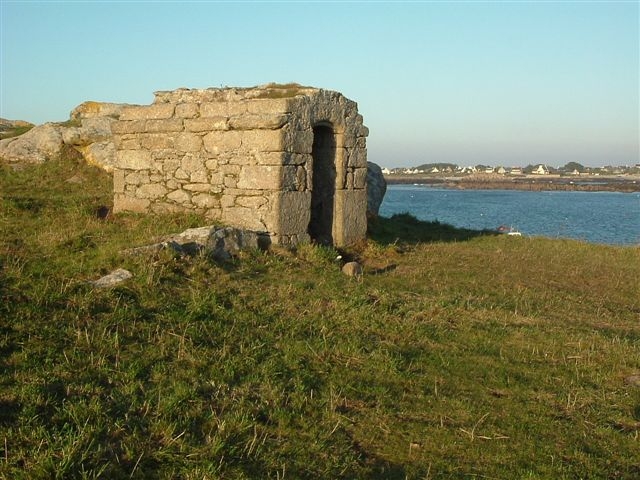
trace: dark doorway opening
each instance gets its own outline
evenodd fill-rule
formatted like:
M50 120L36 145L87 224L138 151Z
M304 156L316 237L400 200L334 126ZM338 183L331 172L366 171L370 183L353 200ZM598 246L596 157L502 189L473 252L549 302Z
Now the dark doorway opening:
M332 127L321 125L313 128L314 137L312 149L313 165L313 174L311 208L311 217L308 232L313 242L324 245L333 245L333 229L336 168L335 162L336 154L336 140Z

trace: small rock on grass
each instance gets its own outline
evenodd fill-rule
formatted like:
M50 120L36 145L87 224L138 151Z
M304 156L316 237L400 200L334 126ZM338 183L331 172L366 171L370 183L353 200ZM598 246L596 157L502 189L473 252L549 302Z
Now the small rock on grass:
M119 268L107 275L102 277L96 281L90 282L94 287L101 288L105 288L109 287L114 286L132 277L132 273L125 269Z
M357 262L347 262L342 268L342 272L346 275L352 277L361 277L363 273L362 266Z

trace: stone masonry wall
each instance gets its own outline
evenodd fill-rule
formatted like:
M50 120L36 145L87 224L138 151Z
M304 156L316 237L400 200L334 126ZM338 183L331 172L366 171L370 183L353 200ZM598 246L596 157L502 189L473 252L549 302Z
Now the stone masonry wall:
M294 244L310 240L308 232L313 184L313 158L314 126L330 127L335 137L335 164L336 174L333 234L334 243L341 246L365 237L366 229L366 138L368 131L363 125L356 103L335 92L295 85L270 85L246 89L177 90L156 93L154 103L147 106L131 106L123 109L118 120L110 125L117 153L114 171L114 211L163 212L195 211L226 224L269 234L275 244Z

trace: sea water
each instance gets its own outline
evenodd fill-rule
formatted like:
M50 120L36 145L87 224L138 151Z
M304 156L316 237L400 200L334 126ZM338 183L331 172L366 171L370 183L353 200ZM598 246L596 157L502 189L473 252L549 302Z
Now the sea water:
M616 245L640 245L640 193L561 191L481 190L464 190L446 189L423 185L389 185L379 213L387 217L397 213L409 213L421 220L445 223L461 228L494 230L501 226L511 227L528 236L542 236L556 238L571 238L589 242Z

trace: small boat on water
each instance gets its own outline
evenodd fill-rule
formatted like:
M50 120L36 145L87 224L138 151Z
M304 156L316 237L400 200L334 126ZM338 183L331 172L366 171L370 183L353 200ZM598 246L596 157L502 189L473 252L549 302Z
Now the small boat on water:
M508 227L504 225L500 225L497 229L498 232L510 236L522 236L521 232L518 231L518 230L511 226Z

